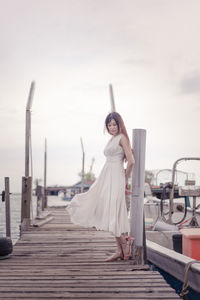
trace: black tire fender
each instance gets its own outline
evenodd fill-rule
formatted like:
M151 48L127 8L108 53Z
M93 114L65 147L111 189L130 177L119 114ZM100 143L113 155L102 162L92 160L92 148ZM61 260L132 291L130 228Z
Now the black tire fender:
M12 240L10 238L4 237L0 237L0 257L3 256L5 256L11 254L13 250Z

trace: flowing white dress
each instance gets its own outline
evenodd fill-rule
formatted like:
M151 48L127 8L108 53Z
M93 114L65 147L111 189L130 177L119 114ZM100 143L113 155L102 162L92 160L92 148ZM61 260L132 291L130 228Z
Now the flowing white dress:
M87 192L75 195L67 208L73 223L85 227L96 227L97 230L102 230L112 232L117 238L123 233L129 232L130 228L127 212L127 209L125 199L125 172L123 164L124 154L124 150L119 144L121 134L120 134L110 139L104 150L104 154L106 157L106 161L100 174L97 180L95 181Z

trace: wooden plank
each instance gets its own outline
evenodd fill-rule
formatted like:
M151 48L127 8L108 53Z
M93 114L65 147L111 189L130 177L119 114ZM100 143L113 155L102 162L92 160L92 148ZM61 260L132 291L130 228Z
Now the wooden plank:
M169 293L173 293L172 289L169 287L156 287L156 291L154 287L120 287L122 286L114 287L100 287L102 286L94 287L90 287L90 286L86 284L80 288L75 285L70 285L70 290L75 292L78 293L92 293L96 292L100 293L104 292L115 293L120 293L124 292L129 293L145 293L143 292L151 293L155 293L153 292L160 293L166 292ZM40 293L49 292L55 293L62 292L68 292L69 288L67 287L54 287L50 286L30 287L23 286L23 291L24 293L29 292L42 292ZM0 287L0 293L13 292L20 292L22 288L22 284L20 287L16 286L15 287L11 287L3 286L5 287Z
M106 280L87 279L88 281L89 286L119 286L119 282L121 286L125 287L134 286L146 286L167 286L167 284L161 280L162 279L156 280L154 279L152 283L152 279L145 280L135 280L134 283L131 277L131 279L121 280L121 278L117 279L119 280L114 280L110 279L105 281ZM79 287L83 285L85 286L85 279L79 280L75 279L63 280L65 279L57 280L52 280L51 278L47 280L42 280L39 278L35 279L37 280L29 279L24 280L23 284L24 286L35 285L39 287L39 286L43 286L45 283L45 286L49 285L54 286L60 286L62 285L67 286L73 284L74 284ZM11 280L1 280L0 285L1 286L21 286L21 279L17 279Z
M42 295L38 293L25 293L21 292L16 294L10 293L4 293L0 295L0 299L13 299L11 300L18 299L16 300L25 299L52 299L56 300L57 299L112 299L117 300L115 299L140 300L144 300L148 299L157 300L162 300L164 299L169 300L173 300L180 299L178 296L178 299L175 295L165 294L167 293L158 294L152 293L154 294L148 293L150 294L142 293L132 293L134 294L126 293L121 294L119 293L112 294L104 293L88 293L83 295L83 293L73 293L68 292L64 293L43 293Z
M154 276L152 281L152 276L146 276L145 279L141 276L137 276L133 277L130 275L111 275L113 276L107 275L87 275L89 276L83 275L75 275L77 276L71 275L57 275L53 280L58 280L59 281L63 280L66 282L70 280L78 280L76 281L85 280L83 281L88 280L92 281L90 280L106 281L106 282L109 280L118 282L119 281L123 282L127 280L131 280L133 282L141 282L145 282L149 280L152 282L156 282L161 280L161 282L163 282L163 278L158 277ZM45 281L52 280L52 277L51 275L37 275L31 274L25 275L27 274L21 275L19 278L18 274L11 274L6 275L5 273L5 276L1 276L1 282L6 281L22 281L24 282L29 280L34 281L39 281L43 280Z
M135 299L140 300L152 299L156 300L163 299L174 300L180 298L158 272L150 270L135 270L132 260L126 261L118 261L106 263L105 258L109 255L114 252L116 248L114 239L110 233L102 231L97 231L93 228L82 228L71 223L66 210L57 209L48 209L53 218L48 223L36 228L32 227L25 231L20 241L18 241L14 247L13 255L10 259L0 261L0 299L91 299Z

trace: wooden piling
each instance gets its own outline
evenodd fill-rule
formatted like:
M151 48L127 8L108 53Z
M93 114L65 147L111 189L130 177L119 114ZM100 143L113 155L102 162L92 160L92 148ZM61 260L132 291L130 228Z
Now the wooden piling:
M36 188L37 204L37 212L36 210L37 217L39 216L42 210L43 196L43 187L37 184Z
M21 229L22 231L27 228L30 224L30 208L32 193L32 178L30 177L22 177L22 193L21 210Z
M44 159L44 194L43 201L42 210L44 210L44 208L47 208L47 193L46 188L47 172L47 140L45 137L45 144Z
M9 177L5 177L5 206L6 222L6 237L11 237L11 228L10 211L10 192Z

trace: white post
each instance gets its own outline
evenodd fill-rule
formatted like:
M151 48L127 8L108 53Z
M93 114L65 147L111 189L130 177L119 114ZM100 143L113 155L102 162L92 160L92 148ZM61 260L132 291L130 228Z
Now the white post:
M130 213L131 222L130 227L131 231L130 233L134 238L134 252L133 256L137 264L144 264L144 241L143 237L144 223L144 212L143 208L144 204L144 192L145 170L145 161L146 139L146 130L142 129L133 129L133 140L132 144L134 153L135 163L133 170L132 179L132 195Z
M115 103L114 98L112 85L110 83L109 86L110 97L111 105L111 112L116 112Z

